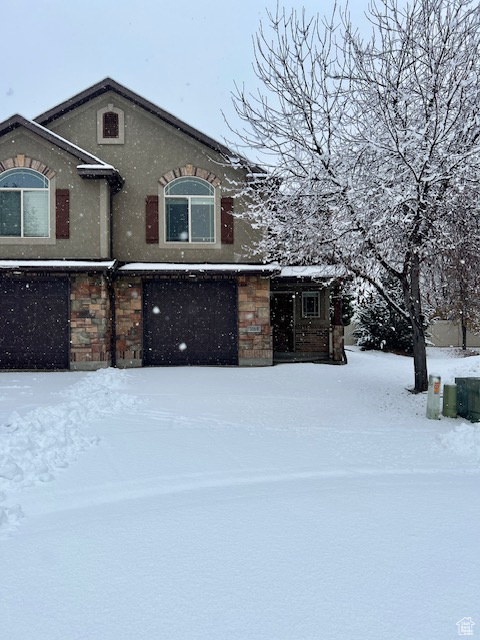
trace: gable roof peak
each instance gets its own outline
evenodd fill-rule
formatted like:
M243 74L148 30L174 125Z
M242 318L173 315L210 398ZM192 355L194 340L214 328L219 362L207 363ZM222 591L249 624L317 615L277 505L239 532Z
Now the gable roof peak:
M104 79L40 115L35 118L35 122L47 127L52 122L78 107L107 92L112 91L136 105L141 107L158 118L226 157L231 157L236 155L224 145L177 118L177 117L161 108L109 77Z

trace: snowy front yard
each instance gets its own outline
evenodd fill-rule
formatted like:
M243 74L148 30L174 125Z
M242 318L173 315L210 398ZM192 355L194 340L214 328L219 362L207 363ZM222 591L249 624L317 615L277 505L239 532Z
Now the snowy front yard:
M259 369L223 368L166 368L86 373L0 373L0 636L13 640L234 640L293 640L338 638L355 640L429 638L440 640L458 637L457 622L468 616L480 626L479 529L480 515L480 429L461 420L428 421L425 417L426 397L406 393L413 379L412 360L387 354L351 352L348 367L306 364ZM442 374L442 382L452 382L456 375L480 375L480 357L444 358L435 351L430 362L430 372Z

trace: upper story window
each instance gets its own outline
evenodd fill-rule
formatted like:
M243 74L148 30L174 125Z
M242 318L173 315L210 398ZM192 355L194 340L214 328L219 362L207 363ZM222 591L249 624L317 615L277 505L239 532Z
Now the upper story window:
M172 181L165 186L165 234L166 242L205 243L215 243L215 188L205 180L194 177L183 177Z
M124 144L125 138L125 118L124 111L116 106L112 102L97 111L97 144Z
M119 117L118 113L110 111L103 114L103 138L119 138Z
M50 225L49 218L49 180L42 174L27 168L16 168L0 173L0 236L5 237L34 238L48 238Z

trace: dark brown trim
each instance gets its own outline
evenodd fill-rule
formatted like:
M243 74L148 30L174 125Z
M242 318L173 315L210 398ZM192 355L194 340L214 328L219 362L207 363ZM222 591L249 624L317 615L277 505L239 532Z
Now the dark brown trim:
M112 188L114 194L118 192L123 188L124 180L119 174L117 170L111 167L93 166L86 166L84 167L77 167L77 171L79 176L84 179L106 179Z
M70 217L69 213L70 209L70 197L68 189L56 189L56 239L69 239L70 223Z
M234 244L234 220L233 213L234 201L232 197L222 197L221 202L221 244Z
M145 222L146 244L159 244L159 199L158 195L146 195L145 210Z

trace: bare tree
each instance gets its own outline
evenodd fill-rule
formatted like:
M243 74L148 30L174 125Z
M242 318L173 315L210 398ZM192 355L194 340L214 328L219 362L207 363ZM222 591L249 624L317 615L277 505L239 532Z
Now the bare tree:
M345 265L351 273L374 286L397 311L409 319L413 328L415 388L419 393L428 387L422 293L427 272L447 246L461 216L479 216L477 201L480 153L480 14L478 3L470 0L413 0L404 7L400 0L372 0L368 14L371 25L371 36L364 40L352 26L346 13L336 7L330 19L307 18L304 12L280 10L268 15L268 27L261 26L255 40L255 69L262 88L255 94L238 87L233 103L245 126L235 132L245 146L258 151L270 171L271 180L252 180L249 195L252 203L247 215L266 232L257 249L268 259L307 263L327 262ZM385 272L402 286L405 308L399 308L378 277Z
M461 215L456 228L452 230L451 244L438 258L440 263L438 271L432 273L432 284L430 288L436 295L431 302L435 301L436 310L442 318L446 318L460 326L462 335L462 348L465 352L467 345L467 330L480 334L480 271L479 258L480 236L480 220L473 215L469 216Z

